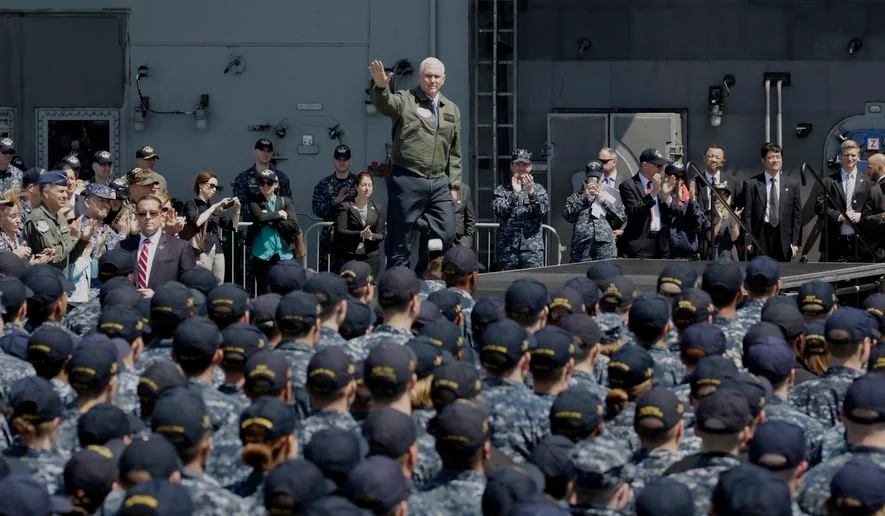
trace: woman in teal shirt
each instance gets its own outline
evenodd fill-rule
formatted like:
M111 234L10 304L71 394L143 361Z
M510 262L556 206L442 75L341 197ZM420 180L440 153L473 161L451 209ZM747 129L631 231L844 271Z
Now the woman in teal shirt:
M249 229L247 237L248 245L252 246L252 269L256 279L257 295L268 293L267 278L272 266L282 260L294 259L294 242L299 230L294 204L290 198L278 195L278 178L272 170L264 170L259 175L259 192L250 200L249 207L253 224Z

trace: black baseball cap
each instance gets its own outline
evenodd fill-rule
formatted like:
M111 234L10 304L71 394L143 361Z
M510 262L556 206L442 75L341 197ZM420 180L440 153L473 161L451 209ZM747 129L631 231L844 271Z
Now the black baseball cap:
M598 261L589 266L586 272L586 277L596 283L600 289L604 289L607 282L607 280L616 276L623 276L623 270L615 261Z
M135 287L127 278L118 276L110 279L101 286L99 293L99 300L102 308L121 306L133 307L143 298Z
M458 314L462 314L462 298L457 292L447 289L442 289L430 293L426 299L436 305L446 320L454 322Z
M43 168L37 167L31 167L23 174L22 181L22 187L27 188L28 186L37 184L41 175L47 171Z
M11 386L9 392L9 405L13 412L12 417L21 416L34 423L48 422L62 415L62 403L49 380L36 376L30 376L15 381Z
M756 514L770 516L789 516L793 515L790 490L783 480L766 469L752 464L741 464L721 474L712 494L711 514Z
M604 408L602 400L585 388L577 387L572 387L556 395L549 414L550 419L551 433L555 435L563 435L570 438L588 435L602 424L604 416Z
M269 344L265 335L259 328L251 324L240 323L236 323L224 328L221 332L222 341L221 346L223 357L222 364L226 366L237 365L244 368L246 362L257 353L268 348Z
M600 303L615 308L625 308L632 304L635 299L639 294L631 280L624 276L614 276L602 281L600 288L601 292Z
M548 435L534 446L531 453L530 460L543 474L545 478L565 482L574 478L574 470L570 458L570 453L574 447L574 442L562 435Z
M849 387L842 406L842 414L848 420L861 425L870 425L885 422L885 384L882 380L881 373L872 372L855 379Z
M351 159L351 149L346 145L342 144L337 146L336 145L333 155L335 159L342 159L347 160Z
M683 419L685 411L685 406L671 390L657 387L645 393L636 401L634 423L634 428L641 428L643 433L654 433L667 432Z
M187 449L193 447L207 434L212 432L212 427L206 406L200 394L187 388L172 388L163 392L157 401L151 417L152 431L164 435L178 450Z
M277 309L282 295L274 293L267 293L254 298L251 303L250 310L250 322L262 329L270 329L275 328L276 324L275 319Z
M68 499L62 496L49 495L47 488L42 482L33 479L29 474L19 473L8 475L0 481L0 514L19 515L67 514L73 512L74 508Z
M709 356L724 355L727 347L727 341L722 329L715 325L705 322L690 325L684 332L682 338L679 343L680 353L682 356L696 360Z
M753 258L747 263L746 270L746 277L745 281L748 287L754 289L767 289L776 285L780 277L779 262L770 257L766 256L758 256Z
M74 290L74 286L63 274L59 269L45 264L29 266L21 275L21 279L24 284L30 288L33 293L32 298L37 298L41 300L46 304L52 303L59 299L64 293L69 293Z
M434 370L430 391L430 396L434 406L438 410L458 399L475 399L480 393L482 389L482 383L475 366L470 363L459 361L454 361L441 365Z
M829 344L841 345L854 343L862 340L867 337L875 339L879 337L878 324L873 315L863 310L850 307L842 307L828 317L825 323L825 335Z
M378 303L382 308L391 306L395 306L408 301L419 294L421 287L421 283L415 274L411 269L404 267L393 267L382 273L378 281L377 292Z
M376 317L375 312L367 305L348 298L347 307L347 311L344 320L339 326L339 332L344 338L348 340L359 336L366 335L367 330L375 325Z
M194 513L194 507L189 492L183 485L169 483L168 479L155 479L135 485L126 492L126 497L122 503L119 515L124 516L188 516Z
M303 329L304 326L308 327L314 324L320 316L321 308L317 299L313 294L299 291L294 291L287 294L283 295L277 308L276 317L277 327L284 332L294 329Z
M729 378L733 378L738 376L739 372L733 360L720 355L706 356L700 360L691 374L687 377L690 388L691 395L697 398L701 398L700 391L709 386L715 387L717 390L723 381Z
M338 275L328 272L321 272L310 277L303 290L316 296L322 307L326 308L348 297L348 286L345 280Z
M534 333L535 344L530 351L531 355L530 367L533 372L545 372L560 369L566 366L575 353L574 337L562 328L555 326L547 326Z
M519 278L510 285L505 294L505 309L508 317L526 320L540 314L544 307L550 303L550 300L546 286L542 283L532 278Z
M663 332L669 322L671 309L670 305L664 297L657 295L641 295L633 301L630 309L628 323L629 330L635 334L637 338L644 341L648 341L657 337Z
M782 339L786 338L782 329L777 325L771 322L765 321L760 321L753 324L747 331L742 340L742 349L745 350L749 348L752 343L758 339L765 337L777 337ZM821 322L821 332L824 330Z
M751 374L764 377L775 384L779 384L788 377L796 362L795 356L791 348L784 339L777 337L762 337L753 341L744 353L744 365Z
M571 314L557 322L557 326L579 339L582 350L589 350L601 341L601 332L599 326L594 318L585 313ZM576 350L576 354L582 354Z
M433 345L437 346L447 351L454 356L460 351L463 345L463 339L460 327L454 323L444 318L440 318L436 320L424 325L419 332L419 335L427 337Z
M532 163L532 153L525 149L515 149L511 155L511 161L515 163L518 162L528 163Z
M110 442L144 431L144 423L137 417L127 413L110 403L101 403L93 407L79 418L77 422L77 434L81 446L85 447L93 445L105 445Z
M805 346L803 350L803 355L807 357L815 355L825 355L829 352L826 347L825 326L824 321L816 320L812 320L807 323L805 329Z
M668 265L659 275L657 281L657 294L670 296L679 293L688 288L694 287L697 281L697 273L694 268L686 264L680 263ZM672 285L676 287L674 292L669 292L670 288L661 288L667 285Z
M112 338L121 338L130 343L147 332L150 333L150 328L146 320L138 310L129 306L111 306L104 309L100 314L97 326L98 331Z
M219 286L219 282L213 272L203 267L195 267L184 272L180 276L181 282L189 288L196 289L208 297L211 291Z
M151 314L152 320L158 317L170 317L180 322L194 315L196 311L195 304L195 300L193 294L189 288L178 282L167 282L154 289L154 295L151 299Z
M518 507L534 503L538 503L545 500L543 491L545 483L545 479L543 473L531 463L509 465L489 474L486 486L482 496L482 504L483 514L505 514L510 515Z
M432 422L430 432L436 437L436 449L441 455L467 457L471 456L482 447L485 442L490 438L488 416L485 410L478 404L472 400L459 399L444 408Z
M694 507L692 493L685 484L670 477L659 477L647 485L639 494L635 502L636 516L682 516L694 513Z
M419 336L410 340L405 344L414 354L416 358L416 374L419 381L431 375L437 367L438 367L455 359L451 353L433 343L429 337L423 336Z
M654 377L654 361L648 351L641 347L632 345L623 347L611 357L608 367L610 387L615 388L636 386Z
M476 253L472 248L457 245L452 247L444 254L442 264L442 271L445 276L449 278L456 278L468 275L479 271L479 265Z
M715 313L716 309L709 294L703 290L698 288L686 288L674 298L672 305L671 316L675 325L680 328L684 328L693 324L705 321L711 314Z
M98 272L100 280L106 281L114 277L126 276L135 272L135 261L131 253L120 248L114 248L103 253L98 262Z
M421 302L420 310L413 324L412 329L413 331L417 331L425 325L440 319L444 319L441 309L433 302L426 299Z
M113 164L113 158L110 152L106 150L102 150L94 153L93 158L93 162L102 165L106 165Z
M145 414L144 410L146 406L152 409L156 401L162 393L169 389L187 386L187 380L178 364L167 360L157 360L149 365L141 375L139 381L137 388L137 393L142 406L142 416L146 417L150 414Z
M249 295L241 286L231 283L223 283L210 291L207 295L208 309L210 317L214 319L230 320L239 318L245 315L249 309Z
M745 395L741 392L731 389L718 389L717 391L701 400L696 410L696 426L698 430L712 434L736 434L751 424L752 418L749 404Z
M355 364L340 347L327 347L316 352L308 363L306 385L311 391L319 393L334 393L345 387L355 379L356 369Z
M319 467L325 476L336 483L341 488L345 482L347 474L368 454L368 446L363 438L352 431L330 426L313 434L310 440L304 447L304 458Z
M350 473L347 478L346 490L349 498L362 508L371 510L375 514L388 514L402 502L407 499L413 486L411 480L404 477L402 467L399 462L388 457L382 456L372 456L357 465Z
M95 445L83 448L73 454L64 467L63 478L64 492L70 496L80 495L81 499L85 498L93 504L98 505L98 501L102 500L111 492L118 477L117 463L119 459L119 454L125 446L120 440L113 446L99 446Z
M286 462L266 474L264 482L264 505L269 514L295 514L303 512L305 508L313 502L333 493L337 489L336 485L325 477L317 466L305 459L294 459Z
M28 298L33 297L33 292L30 288L23 284L21 280L15 276L0 277L0 300L5 309L19 308Z
M741 289L741 285L744 279L744 274L740 267L736 262L725 260L720 260L707 265L702 276L702 289L707 292L714 298L728 298L733 299Z
M94 391L106 387L110 382L113 376L118 373L118 363L116 354L110 349L100 346L91 345L77 349L64 366L68 377L68 382L78 393L87 390Z
M514 367L529 348L529 339L525 329L511 319L502 319L490 325L482 335L479 342L480 358L484 367L491 372L506 371Z
M269 444L284 436L293 434L296 424L296 416L294 408L287 403L271 396L263 396L254 400L251 405L242 412L239 419L239 435L243 444L254 443Z
M32 333L28 342L27 354L29 362L33 364L49 363L62 361L74 352L74 342L72 336L59 326L49 325L41 325Z
M410 349L393 341L388 340L382 342L371 350L364 363L364 383L375 396L391 397L399 395L404 391L416 370L416 358Z
M284 389L294 375L285 354L281 351L268 349L257 353L247 361L245 369L245 389L251 396L272 395Z
M874 514L885 507L885 494L880 486L885 485L885 469L865 455L860 455L853 458L838 470L831 480L830 487L831 498L835 500L846 499L860 505L866 514Z
M344 279L348 286L348 289L352 292L357 289L363 288L369 284L374 284L375 279L371 265L364 261L358 260L352 260L343 264L339 271L339 276Z
M471 326L474 333L475 341L476 339L478 330L481 334L489 325L506 317L504 301L496 296L487 296L478 298L470 314Z
M382 455L394 459L398 459L403 456L416 441L418 435L416 425L410 416L390 407L384 407L370 413L364 422L362 432L368 444L369 455Z
M296 260L286 260L278 263L273 266L268 274L268 287L271 292L283 295L302 289L308 280L308 272L300 262Z
M27 263L10 251L0 251L0 276L5 277L21 277L25 270L29 267Z
M756 429L748 447L749 462L773 471L780 471L796 467L805 459L806 451L806 439L804 430L795 424L782 420L768 420Z
M576 290L567 286L563 286L554 290L550 294L550 302L548 306L552 310L555 308L561 308L570 313L585 312L584 299L582 294Z
M584 309L588 314L593 313L597 306L601 293L596 283L584 276L576 276L565 282L564 286L575 290L580 293L583 299Z
M651 148L647 148L641 152L639 159L640 163L650 163L661 166L671 163L668 159L664 158L662 154L659 150Z
M149 145L145 145L136 151L136 158L141 159L159 159L158 155L153 147Z
M213 321L204 317L193 317L180 323L174 332L172 352L178 362L185 364L192 362L201 363L211 359L221 345L222 336L218 328Z
M795 306L784 303L764 304L761 314L761 320L773 323L779 327L788 341L801 335L805 328L806 323L804 318L801 313Z
M273 150L274 146L272 141L267 138L259 138L254 145L254 149L258 150L259 149L266 149Z
M801 285L798 293L797 300L801 311L805 314L812 315L829 312L836 302L834 291L832 284L817 280L812 280Z

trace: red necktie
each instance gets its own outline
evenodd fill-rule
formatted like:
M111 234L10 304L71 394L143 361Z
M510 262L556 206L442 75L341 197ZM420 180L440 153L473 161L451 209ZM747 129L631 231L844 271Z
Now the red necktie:
M142 250L139 255L138 266L137 287L141 289L146 289L148 281L147 273L148 271L148 263L150 239L146 238L143 245Z
M650 180L649 179L646 185L646 192L647 194L651 194L652 190L652 181ZM651 217L651 221L652 223L655 219L655 215L654 206L652 206L650 210ZM650 226L651 228L651 223Z

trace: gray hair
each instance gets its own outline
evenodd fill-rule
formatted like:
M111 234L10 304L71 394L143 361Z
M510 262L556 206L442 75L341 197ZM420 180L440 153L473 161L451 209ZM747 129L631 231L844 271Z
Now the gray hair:
M442 61L434 57L428 57L421 61L419 68L419 75L423 73L424 69L428 66L436 66L442 69L442 75L445 75L445 66Z

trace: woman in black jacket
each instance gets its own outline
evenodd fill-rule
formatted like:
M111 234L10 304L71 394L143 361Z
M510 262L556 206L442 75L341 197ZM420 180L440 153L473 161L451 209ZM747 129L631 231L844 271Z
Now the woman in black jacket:
M336 262L334 266L337 271L346 262L352 260L366 261L372 268L376 277L380 267L380 258L379 247L386 234L386 224L381 207L371 199L374 187L372 175L366 171L362 171L355 177L357 195L354 201L346 201L335 205L336 212L332 249Z
M275 172L265 169L259 175L259 193L250 200L249 207L253 224L249 228L247 235L247 246L252 246L252 268L256 281L256 295L268 293L267 278L271 267L280 261L294 258L295 241L300 231L293 202L290 198L278 195L278 181Z
M197 174L193 187L195 198L185 203L183 210L186 221L185 227L179 235L199 235L205 231L202 241L198 238L196 242L201 244L201 249L195 250L197 254L197 265L212 271L220 283L225 281L225 258L221 244L221 237L219 229L236 230L239 223L240 213L240 203L238 197L228 197L214 203L210 201L220 187L216 173L206 171Z

